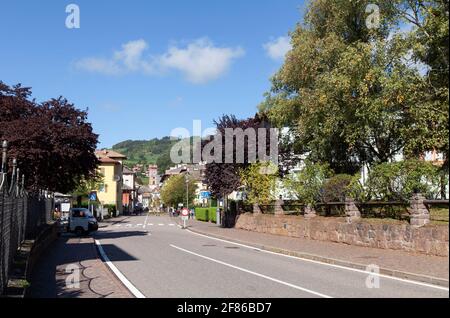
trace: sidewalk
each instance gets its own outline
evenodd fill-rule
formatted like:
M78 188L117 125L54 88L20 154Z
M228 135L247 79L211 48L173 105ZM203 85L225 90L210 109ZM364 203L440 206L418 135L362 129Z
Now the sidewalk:
M132 294L128 291L102 261L99 256L93 237L84 237L80 238L63 234L40 258L33 271L31 285L27 293L28 297L39 298L133 298ZM65 280L72 278L74 269L79 271L79 286L73 286L76 288L69 288Z
M232 241L238 243L245 244L265 250L286 254L333 264L365 270L367 265L375 264L381 268L380 273L392 276L441 285L448 286L449 272L449 261L448 257L429 256L401 251L353 246L337 243L294 238L254 232L232 228L228 229L222 228L212 223L190 220L188 229L194 232Z

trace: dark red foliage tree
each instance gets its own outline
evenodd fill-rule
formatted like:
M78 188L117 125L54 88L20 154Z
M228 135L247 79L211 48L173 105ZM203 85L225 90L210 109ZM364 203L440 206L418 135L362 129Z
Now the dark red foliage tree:
M10 87L0 81L0 140L8 140L8 158L16 158L21 171L25 176L27 188L31 190L43 189L53 191L57 191L65 193L73 190L81 178L90 178L94 176L98 161L95 155L95 151L98 141L98 136L93 131L91 124L87 122L87 112L76 109L74 105L61 97L40 103L31 98L31 90L18 85Z
M205 174L206 181L213 195L220 198L224 198L228 195L237 190L241 183L239 174L239 170L245 168L251 163L248 159L248 143L244 142L244 163L225 163L225 151L223 153L222 163L207 163ZM269 154L270 140L270 134L268 130L270 128L266 119L258 114L254 117L243 120L239 120L233 115L224 115L214 122L218 131L221 135L223 148L225 150L225 129L230 128L234 129L239 128L243 129L252 128L257 131L259 128L263 128L267 129L266 136L266 153ZM233 143L233 156L236 160L236 149L237 143L235 137ZM256 143L258 146L258 133L257 135ZM203 146L209 141L203 141ZM256 151L258 151L258 147L256 147Z

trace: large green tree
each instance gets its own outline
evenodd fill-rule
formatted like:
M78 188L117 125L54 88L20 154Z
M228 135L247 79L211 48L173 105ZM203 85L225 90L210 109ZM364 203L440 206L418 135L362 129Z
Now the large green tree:
M191 205L195 197L195 193L197 186L195 180L191 179L188 179L189 183L187 188L185 174L180 174L171 176L164 184L161 190L161 199L165 205L176 207L180 203L186 205L187 195L187 191L189 198L189 205Z
M449 32L449 0L432 0L426 1L410 0L408 1L398 1L397 12L399 19L411 26L411 31L406 36L412 51L412 59L422 67L424 74L420 81L415 83L414 91L417 104L407 109L414 124L408 127L406 131L408 140L407 147L408 152L417 154L428 150L437 149L446 155L446 168L448 169L449 140L448 136L449 132Z
M442 39L448 38L448 7L441 1L378 1L380 15L376 26L368 24L371 12L365 13L371 1L323 0L311 0L304 20L291 35L292 49L287 55L285 63L273 79L273 86L260 108L276 126L289 126L294 137L294 150L299 153L309 154L310 160L329 163L331 168L338 173L353 173L364 163L385 162L392 159L400 150L414 156L426 150L438 149L448 154L448 126L448 106L443 107L448 100L448 80L434 79L433 70L437 69L439 74L449 69L442 60L433 66L428 56L438 54L448 58L448 41L444 46ZM407 20L408 16L417 5L420 9L416 25ZM426 32L427 28L438 29L437 36Z

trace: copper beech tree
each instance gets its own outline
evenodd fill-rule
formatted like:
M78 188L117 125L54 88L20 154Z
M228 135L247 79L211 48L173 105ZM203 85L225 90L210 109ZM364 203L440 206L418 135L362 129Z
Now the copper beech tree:
M63 192L69 192L75 189L80 180L93 178L98 163L95 153L98 137L93 131L91 124L87 120L87 112L78 109L62 97L39 103L33 99L31 89L17 85L11 87L0 81L0 140L8 141L8 158L16 158L21 173L25 174L26 185L29 190L34 191L41 189Z

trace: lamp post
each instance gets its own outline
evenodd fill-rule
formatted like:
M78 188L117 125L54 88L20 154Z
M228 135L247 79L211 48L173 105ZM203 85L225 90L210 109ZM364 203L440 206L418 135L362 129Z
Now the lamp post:
M189 209L189 174L187 171L185 174L186 191L186 208Z

